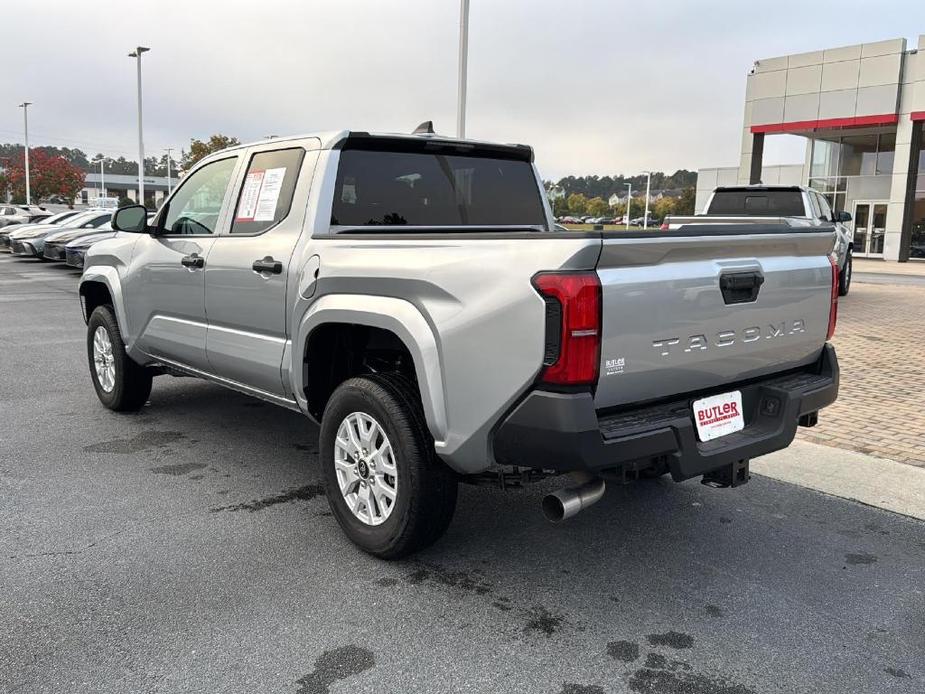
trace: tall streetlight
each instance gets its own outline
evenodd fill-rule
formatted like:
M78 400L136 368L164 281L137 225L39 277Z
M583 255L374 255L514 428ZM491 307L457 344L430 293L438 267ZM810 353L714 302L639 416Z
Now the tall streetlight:
M174 148L166 148L167 166L167 195L169 196L171 193L171 154Z
M25 151L24 161L25 167L26 204L31 205L30 170L28 131L28 108L33 102L24 102L18 106L23 109L24 119L24 129Z
M141 61L142 54L151 50L146 47L139 46L127 56L136 59L137 67L137 108L138 130L139 159L138 168L138 178L139 204L144 205L144 153L143 134L142 111L142 84Z
M105 196L105 192L104 163L108 161L113 161L107 157L101 156L98 160L100 167L100 173L101 177L100 184L100 191L99 198L101 199Z
M630 225L630 217L632 193L632 184L630 183L623 184L627 187L626 219L626 228L628 229Z
M643 171L647 175L646 190L646 195L644 217L644 230L647 230L647 226L649 215L650 194L651 176L652 171Z
M464 138L465 134L466 101L467 79L468 35L469 0L461 0L460 11L459 54L458 97L457 130L457 137Z

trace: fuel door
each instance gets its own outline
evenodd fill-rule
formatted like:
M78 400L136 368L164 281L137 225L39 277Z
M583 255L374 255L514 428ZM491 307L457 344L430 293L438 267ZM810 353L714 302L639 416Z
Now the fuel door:
M300 277L299 284L299 292L301 297L307 299L312 297L315 292L320 269L320 258L317 254L310 257L303 267Z

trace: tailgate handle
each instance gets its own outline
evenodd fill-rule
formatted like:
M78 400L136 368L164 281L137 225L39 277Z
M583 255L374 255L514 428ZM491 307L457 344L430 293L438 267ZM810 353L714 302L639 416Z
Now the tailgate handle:
M761 286L764 282L764 277L759 271L728 273L721 276L719 282L721 291L726 304L748 303L756 300Z

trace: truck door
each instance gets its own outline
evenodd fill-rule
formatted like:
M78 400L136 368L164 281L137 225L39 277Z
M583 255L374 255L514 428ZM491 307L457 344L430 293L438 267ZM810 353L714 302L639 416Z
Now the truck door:
M300 146L269 148L265 145L251 150L246 170L237 188L229 231L215 240L205 272L205 302L209 323L206 347L211 370L215 375L272 395L288 397L289 393L280 372L288 341L288 306L287 295L293 252L302 230L308 189L317 154Z
M230 198L231 182L239 158L233 155L204 165L187 176L161 211L156 235L140 235L133 252L132 271L126 274L123 295L130 323L138 330L137 348L151 356L201 370L207 370L205 347L207 325L204 300L204 271L215 236Z

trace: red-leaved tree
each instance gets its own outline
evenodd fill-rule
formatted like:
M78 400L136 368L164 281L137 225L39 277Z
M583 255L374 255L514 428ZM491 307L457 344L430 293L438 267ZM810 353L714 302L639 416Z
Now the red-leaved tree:
M34 202L41 202L53 197L58 196L69 201L74 199L84 186L85 173L79 168L60 156L52 156L40 149L30 149L30 189L31 197ZM5 172L6 182L14 199L25 199L25 173L24 154L20 153L11 158Z

